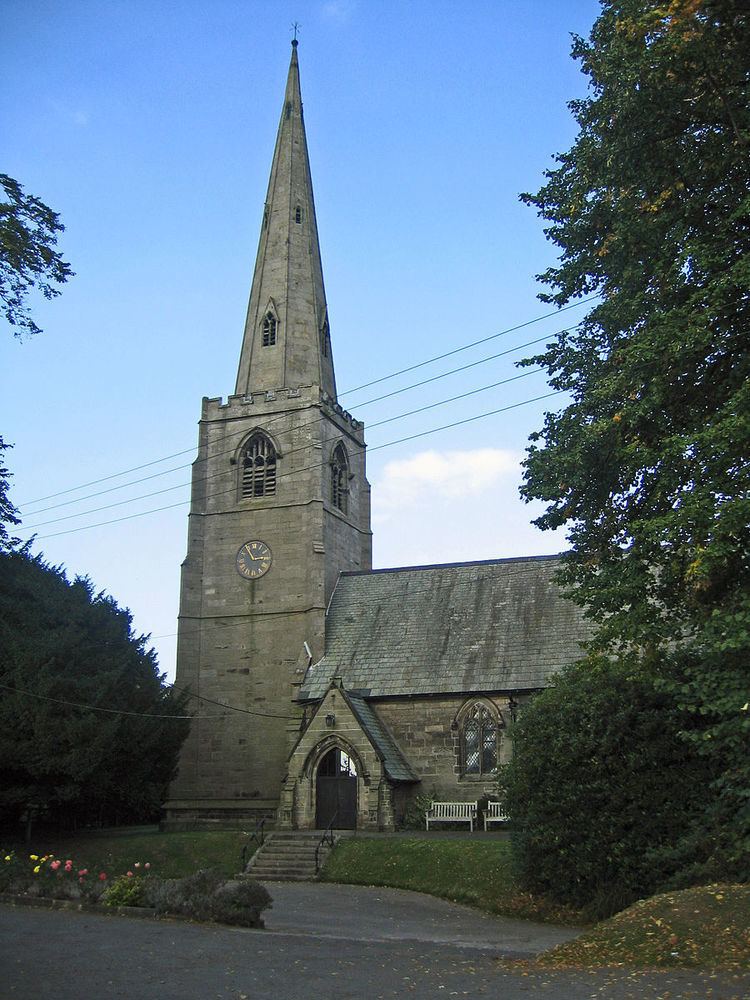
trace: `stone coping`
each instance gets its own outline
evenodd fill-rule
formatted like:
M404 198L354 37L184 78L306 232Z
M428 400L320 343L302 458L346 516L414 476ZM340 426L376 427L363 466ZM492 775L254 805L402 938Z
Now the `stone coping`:
M33 908L41 908L55 910L65 910L103 915L152 919L160 921L170 920L245 930L262 930L266 928L261 916L258 927L247 927L239 925L222 923L218 921L200 921L182 914L162 913L148 907L111 906L79 900L63 899L55 899L49 897L7 893L0 893L0 904Z
M74 911L157 919L162 919L156 910L143 907L121 906L116 907L74 899L58 899L42 896L31 896L22 894L0 893L0 902L10 905ZM175 919L183 919L178 915L174 915ZM169 919L174 918L170 914Z

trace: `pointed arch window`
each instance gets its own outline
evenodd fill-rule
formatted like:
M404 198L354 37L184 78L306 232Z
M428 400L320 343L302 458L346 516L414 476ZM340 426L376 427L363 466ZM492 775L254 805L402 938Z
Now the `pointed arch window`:
M329 356L330 330L328 320L325 318L320 330L320 336L321 352L324 358Z
M241 499L253 499L275 495L276 491L277 461L276 449L270 440L263 433L256 433L250 439L242 450L240 466L240 491Z
M343 513L348 515L349 481L349 464L347 455L343 444L339 443L334 450L331 463L331 496L333 505Z
M498 762L498 744L499 728L497 719L486 704L476 702L464 716L461 728L461 753L462 771L464 775L477 777L488 776L496 770Z
M262 324L262 346L267 347L275 345L277 337L277 320L273 312L269 310L264 317Z
M302 207L298 204L295 209L295 223L298 224L302 223L303 216Z

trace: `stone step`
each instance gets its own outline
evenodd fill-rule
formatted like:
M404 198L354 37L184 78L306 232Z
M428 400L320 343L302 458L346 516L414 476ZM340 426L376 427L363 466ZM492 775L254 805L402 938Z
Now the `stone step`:
M298 833L294 832L288 832L274 833L268 836L266 840L271 839L277 843L315 843L319 842L323 834L322 832L302 832Z
M315 858L285 857L271 854L269 855L262 855L257 858L253 864L253 868L266 865L272 865L276 867L301 867L314 869L315 865Z
M274 833L268 837L246 869L246 874L259 880L308 881L317 878L315 864L317 854L321 863L325 860L330 849L327 844L318 849L322 833L315 831L293 832Z
M314 853L318 846L317 842L310 842L302 843L291 841L278 842L274 841L267 841L263 846L272 844L274 850L280 853L287 853L296 851L304 853Z
M295 875L288 875L276 873L271 875L257 876L257 880L260 882L281 882L304 881L316 881L316 878L314 874L306 877Z
M262 862L272 862L278 865L298 865L315 866L315 857L294 856L286 856L275 854L266 854L257 858L255 864Z
M253 874L260 879L261 872L285 872L290 875L315 875L315 865L277 865L270 863L263 865L256 865L253 869Z

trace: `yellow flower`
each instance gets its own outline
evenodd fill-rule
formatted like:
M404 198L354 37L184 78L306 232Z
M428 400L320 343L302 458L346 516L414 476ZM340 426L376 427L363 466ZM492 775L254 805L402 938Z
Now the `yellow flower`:
M38 865L33 869L34 873L34 874L38 874L41 866Z
M29 856L31 861L38 861L39 859L37 855L33 854L32 854Z
M6 855L4 859L6 862L10 862L12 860L12 856L10 855Z

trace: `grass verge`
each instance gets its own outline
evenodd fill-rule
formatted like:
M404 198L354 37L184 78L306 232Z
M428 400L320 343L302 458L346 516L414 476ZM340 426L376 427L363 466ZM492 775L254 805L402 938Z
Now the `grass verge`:
M638 902L588 931L575 940L559 946L539 957L534 964L546 968L631 966L641 968L658 968L747 969L750 965L750 885L709 885L655 896Z
M342 840L329 857L322 874L325 881L409 889L470 905L495 914L574 926L581 923L581 913L518 890L513 873L509 843L497 840L488 841L452 840L414 835L413 837L381 838L354 837Z
M239 870L242 847L248 840L247 835L237 830L223 831L159 832L156 828L130 833L119 831L110 835L99 832L59 836L41 835L29 845L7 840L0 842L4 855L13 849L18 857L36 854L42 856L51 854L60 859L72 858L77 867L85 867L92 871L103 871L113 875L122 874L132 869L137 861L142 865L149 861L153 873L165 878L177 878L193 874L199 869L212 868L227 876L235 875Z

